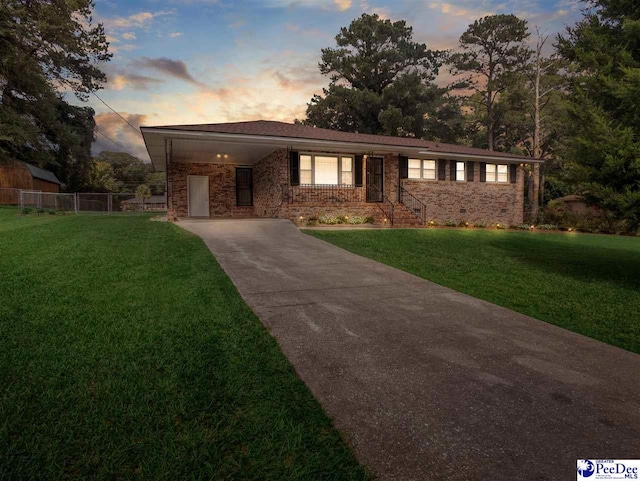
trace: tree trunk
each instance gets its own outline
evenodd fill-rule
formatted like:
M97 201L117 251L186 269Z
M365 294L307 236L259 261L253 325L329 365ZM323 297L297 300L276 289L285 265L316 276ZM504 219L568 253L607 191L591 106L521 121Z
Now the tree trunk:
M492 97L492 91L488 89L487 94L486 102L487 116L487 147L489 151L494 151L494 124L493 120Z
M534 121L533 144L533 157L539 160L542 156L542 134L540 106L540 83L542 72L542 49L544 41L539 35L537 43L536 52L534 87ZM532 221L537 220L540 202L540 171L539 164L534 164L532 173L533 177L533 184L530 193L531 217Z

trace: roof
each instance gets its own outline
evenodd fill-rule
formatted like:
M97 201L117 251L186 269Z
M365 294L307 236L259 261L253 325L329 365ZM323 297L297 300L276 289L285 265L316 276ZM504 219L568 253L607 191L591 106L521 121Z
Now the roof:
M143 129L158 129L189 132L202 132L249 135L272 137L342 142L387 146L414 148L423 148L435 153L465 154L479 156L502 157L510 159L518 159L531 162L533 158L502 152L498 152L458 145L430 141L409 137L399 137L346 132L303 125L275 121L259 120L242 122L206 124L178 125L143 127Z
M23 164L30 172L33 178L36 178L42 180L60 185L61 183L53 172L48 171L32 165L25 162Z

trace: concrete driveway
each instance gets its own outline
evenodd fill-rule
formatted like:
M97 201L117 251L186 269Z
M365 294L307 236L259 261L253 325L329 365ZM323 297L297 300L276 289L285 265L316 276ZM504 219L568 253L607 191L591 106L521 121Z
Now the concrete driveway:
M292 224L285 220L254 219L248 220L181 221L177 224L203 238L244 298L275 337L301 377L354 448L359 460L381 479L433 480L456 479L544 480L575 479L577 458L640 458L640 356L607 345L440 286L401 271L361 257L299 232Z

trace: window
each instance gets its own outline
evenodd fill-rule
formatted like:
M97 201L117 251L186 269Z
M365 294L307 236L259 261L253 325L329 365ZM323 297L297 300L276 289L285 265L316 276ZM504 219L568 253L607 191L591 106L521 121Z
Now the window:
M301 154L299 158L300 160L300 185L353 185L353 169L354 165L353 156L344 155L316 154Z
M340 183L344 185L353 185L353 158L344 156L345 157L341 157L341 176Z
M436 160L408 159L408 179L415 179L436 180Z
M310 155L300 155L300 184L312 184L312 163Z
M408 159L408 179L422 179L421 170L421 163L420 159Z
M423 170L423 178L429 180L436 180L436 160L422 160Z
M486 182L508 183L508 165L504 164L486 164Z
M465 162L456 162L456 178L455 176L456 181L464 181L466 180L465 175Z

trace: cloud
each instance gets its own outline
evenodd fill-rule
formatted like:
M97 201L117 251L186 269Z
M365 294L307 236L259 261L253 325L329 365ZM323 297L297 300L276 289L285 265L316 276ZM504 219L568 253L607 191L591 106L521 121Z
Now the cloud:
M123 39L128 40L136 40L137 38L135 33L131 32L127 32L122 35L122 37Z
M183 35L183 33L181 32L171 32L170 34L169 32L169 37L172 38L177 38Z
M143 160L148 161L149 159L142 137L113 112L102 112L95 115L97 130L96 139L92 146L92 151L95 155L102 151L123 151L123 147L130 152ZM132 114L125 112L118 113L136 128L147 123L147 116L143 114ZM114 141L108 140L107 136ZM113 142L117 142L121 147Z
M159 58L143 57L133 62L133 65L143 68L153 69L162 73L173 77L203 87L207 86L198 81L189 73L185 62L178 60L173 60L165 57Z
M110 77L107 84L107 88L114 90L122 90L130 87L136 90L146 90L155 84L162 83L162 80L147 76L135 74L121 73L123 74L117 74Z
M334 0L334 2L337 6L340 11L344 11L349 9L352 5L352 1L350 0Z
M109 18L105 18L100 20L103 24L106 30L117 30L135 28L147 28L154 18L175 14L175 10L162 10L155 12L141 12L125 17L121 16Z

